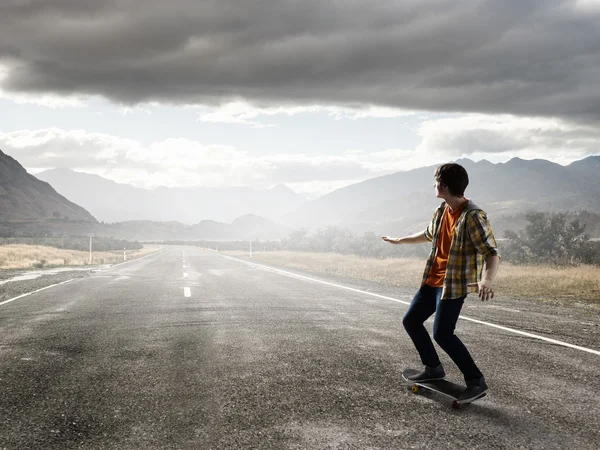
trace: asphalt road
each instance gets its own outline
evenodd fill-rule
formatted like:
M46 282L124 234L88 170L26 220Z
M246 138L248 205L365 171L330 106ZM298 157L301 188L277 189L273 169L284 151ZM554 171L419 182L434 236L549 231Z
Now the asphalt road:
M179 247L102 271L0 305L0 449L102 448L115 449L186 448L209 449L326 449L494 448L597 449L600 441L600 355L461 319L457 332L470 349L490 385L489 397L455 412L444 397L414 395L399 375L406 366L420 367L418 357L400 323L407 306L395 300L409 301L413 293L396 289L382 294L393 299L372 296L376 288L352 285L365 293L288 275L247 262L196 249ZM600 351L596 337L583 337L581 320L559 320L564 311L539 311L527 314L508 307L486 308L474 306L464 310L477 319L537 332L556 326L561 332L550 337ZM460 374L442 352L449 379L460 381ZM588 327L598 326L599 317L587 317ZM541 325L536 321L545 314L549 318Z

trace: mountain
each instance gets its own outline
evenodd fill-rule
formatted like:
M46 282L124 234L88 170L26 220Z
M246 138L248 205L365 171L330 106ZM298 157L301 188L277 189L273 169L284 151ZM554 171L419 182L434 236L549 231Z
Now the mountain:
M14 222L27 221L32 222L52 220L57 221L76 221L93 223L97 221L88 211L63 197L47 182L41 181L26 171L16 160L0 151L0 220L6 222Z
M587 210L600 213L600 184L598 174L599 157L592 157L566 167L544 160L526 160L514 158L505 163L494 164L484 160L476 162L466 159L456 161L465 167L469 174L470 182L465 195L486 210L491 220L514 216L530 210L549 211L576 211ZM422 229L431 218L434 209L441 201L434 196L434 172L437 166L430 166L375 178L342 188L301 206L298 210L283 217L280 223L302 227L344 226L356 232L371 231L393 234L410 233Z
M91 233L95 235L135 240L275 240L285 237L291 230L255 214L238 215L229 223L212 220L203 220L191 225L172 220L140 220L135 211L144 210L139 206L145 206L151 211L180 211L186 208L195 209L200 208L203 214L210 217L211 211L201 207L210 201L215 202L224 201L229 195L230 204L246 201L246 207L259 209L260 203L273 199L279 204L287 199L292 198L291 204L298 201L299 196L286 186L278 185L267 191L251 191L235 188L216 190L192 190L160 188L150 191L119 184L95 175L82 174L66 169L49 171L57 184L74 182L76 186L82 187L81 191L73 190L74 196L81 200L94 199L110 207L105 195L117 203L120 196L123 200L120 204L123 213L136 220L126 220L113 223L99 223L89 212L57 193L49 183L41 180L30 174L14 159L0 151L0 222L3 234L10 236L17 231L79 236ZM203 196L193 195L201 191Z
M284 185L278 185L269 190L258 191L247 188L161 188L146 190L113 182L98 176L61 169L47 171L37 175L59 187L59 192L69 192L69 199L81 204L105 221L117 223L80 226L74 222L58 224L67 218L92 224L96 220L87 211L62 197L48 184L30 175L15 160L0 152L0 220L34 220L51 219L53 230L80 234L88 232L124 238L146 240L182 239L197 240L274 240L284 236L292 229L325 227L332 225L348 228L357 233L368 231L396 235L416 232L426 226L440 200L434 196L434 165L374 178L339 189L312 201L307 201ZM523 214L528 211L587 211L600 214L600 156L593 156L564 166L540 159L530 160L514 158L505 163L494 164L487 161L458 160L469 172L470 183L465 194L486 210L498 237L508 228L520 227L524 224Z
M48 182L59 192L72 201L84 207L100 220L106 222L116 222L132 220L177 221L187 224L195 224L203 220L214 220L222 222L230 222L243 215L254 214L276 221L283 215L294 210L306 201L305 197L296 193L284 185L279 185L267 190L255 190L245 187L217 188L171 188L161 187L151 190L142 189L119 183L94 175L74 171L70 169L53 169L36 174L38 178Z
M568 167L575 170L592 175L596 175L597 180L600 180L600 177L597 176L600 170L600 155L595 156L591 156L581 160L571 163Z
M107 224L100 224L86 228L85 233L79 231L78 234L93 233L98 236L115 237L131 240L150 241L186 240L193 241L203 240L212 241L231 241L278 240L288 235L291 230L262 217L251 215L245 215L236 219L230 224L209 220L205 220L193 225L186 225L179 222L161 222L136 220ZM77 234L72 229L70 234Z

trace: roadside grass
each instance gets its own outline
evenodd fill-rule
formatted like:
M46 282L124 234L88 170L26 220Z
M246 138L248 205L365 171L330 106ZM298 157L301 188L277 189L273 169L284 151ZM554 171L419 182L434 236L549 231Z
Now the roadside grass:
M600 267L585 265L574 267L558 267L547 265L536 265L518 266L502 261L494 285L495 291L500 297L527 298L542 301L581 302L600 305ZM417 287L421 280L425 264L424 260L392 258L386 259L363 258L353 255L342 255L338 254L281 251L277 252L257 252L252 255L254 261L281 267L309 272L335 275L362 280L366 280L404 287ZM249 252L236 251L222 252L232 256L247 257Z
M17 244L19 245L10 245L0 246L0 270L23 269L36 269L48 267L73 266L82 266L89 265L89 252L55 248L46 246ZM117 251L109 252L102 251L100 252L92 252L92 261L91 265L106 264L112 264L124 261L123 251ZM158 250L158 247L150 246L145 246L139 250L131 250L127 251L127 260L134 259L150 254Z

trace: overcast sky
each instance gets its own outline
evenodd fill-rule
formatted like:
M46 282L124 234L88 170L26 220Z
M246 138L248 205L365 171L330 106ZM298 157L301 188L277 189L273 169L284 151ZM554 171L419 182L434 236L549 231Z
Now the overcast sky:
M412 0L381 2L362 0L6 0L0 1L0 148L33 172L62 166L142 187L171 186L250 186L263 189L283 182L297 191L318 195L367 178L465 157L502 162L514 157L547 159L563 164L600 152L600 0Z

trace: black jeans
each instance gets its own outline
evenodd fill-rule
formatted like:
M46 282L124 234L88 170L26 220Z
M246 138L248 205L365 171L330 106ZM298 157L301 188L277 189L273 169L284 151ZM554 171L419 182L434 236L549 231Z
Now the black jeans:
M409 308L403 319L403 325L411 338L421 358L423 364L433 368L439 365L440 361L429 334L424 326L424 322L435 313L433 332L433 337L438 344L450 357L462 372L466 382L479 379L483 376L467 349L461 341L454 333L455 328L466 296L454 299L441 300L442 288L436 288L424 284L415 295Z

